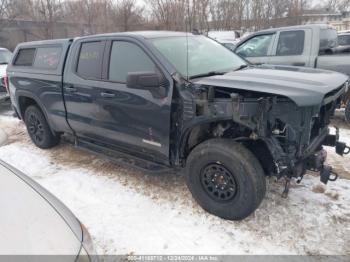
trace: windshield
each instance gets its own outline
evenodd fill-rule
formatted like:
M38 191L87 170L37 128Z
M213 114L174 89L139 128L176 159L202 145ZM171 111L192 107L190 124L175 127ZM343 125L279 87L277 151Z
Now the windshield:
M0 50L0 64L8 64L11 58L12 54L12 53L7 50Z
M220 43L227 48L232 51L234 51L235 47L236 46L232 43Z
M154 45L177 70L180 74L186 78L192 78L196 76L208 74L215 72L222 72L222 73L237 69L247 64L245 61L219 43L204 36L195 36L191 35L186 38L186 36L161 38L157 38L151 40ZM188 44L188 70L187 67L187 42Z

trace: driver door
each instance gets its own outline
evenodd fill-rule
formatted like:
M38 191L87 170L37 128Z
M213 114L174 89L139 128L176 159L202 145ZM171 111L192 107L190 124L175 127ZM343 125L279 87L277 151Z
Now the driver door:
M167 73L160 68L159 65L152 55L142 45L135 41L131 40L114 38L106 42L105 66L106 70L103 74L103 85L100 86L101 96L96 99L96 104L99 113L101 125L101 132L104 136L104 140L115 147L127 152L158 163L169 164L169 147L170 121L172 90L172 84ZM160 86L152 88L152 90L142 89L136 88L127 84L128 75L133 74L144 73L142 72L158 74L162 80ZM161 90L164 92L156 92Z
M236 48L235 53L240 56L246 59L253 64L259 64L270 63L270 58L272 54L273 46L275 39L275 33L265 34L257 35L253 36L242 43Z

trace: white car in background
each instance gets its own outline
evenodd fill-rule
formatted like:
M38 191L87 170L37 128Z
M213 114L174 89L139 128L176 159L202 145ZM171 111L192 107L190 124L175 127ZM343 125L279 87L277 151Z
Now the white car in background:
M9 62L12 56L12 54L8 49L4 48L0 48L0 102L9 98L6 86L6 71L7 65Z
M19 256L25 259L19 261L37 261L36 256L47 255L64 256L64 262L83 262L97 261L97 256L91 257L94 252L91 239L89 234L85 228L66 206L49 192L27 176L0 160L0 208L1 212L0 219L0 256Z
M209 31L208 33L208 37L215 40L220 43L226 47L231 50L234 50L236 44L239 40L240 38L240 34L236 31Z

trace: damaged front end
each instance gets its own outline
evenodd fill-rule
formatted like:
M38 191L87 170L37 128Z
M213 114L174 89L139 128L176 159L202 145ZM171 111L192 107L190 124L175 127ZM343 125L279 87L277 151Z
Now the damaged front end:
M262 93L241 91L234 92L228 88L211 86L193 85L195 103L194 114L197 119L211 119L212 124L204 125L205 131L196 131L195 138L188 137L190 142L206 135L217 137L230 138L245 144L256 156L261 162L266 173L278 178L285 177L287 182L284 194L287 194L290 178L296 178L300 182L307 170L320 172L322 182L335 181L338 176L330 167L325 165L327 154L323 146L335 147L336 153L340 155L348 154L350 149L345 143L339 142L339 132L337 127L335 133L331 134L328 126L336 108L340 105L344 89L341 87L325 96L322 105L304 106L299 106L287 97Z

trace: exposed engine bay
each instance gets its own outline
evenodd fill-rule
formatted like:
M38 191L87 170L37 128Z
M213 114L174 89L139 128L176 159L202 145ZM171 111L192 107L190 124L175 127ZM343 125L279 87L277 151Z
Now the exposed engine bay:
M191 92L187 89L182 95L186 110L183 110L183 120L191 123L195 120L197 124L189 134L187 146L188 151L198 143L211 137L230 138L243 144L251 150L260 161L266 174L279 178L284 177L288 179L296 178L300 181L307 170L320 172L322 182L326 183L337 178L337 174L329 167L324 165L327 153L322 149L322 145L335 147L337 153L341 155L349 153L349 147L339 141L339 135L337 127L335 134L330 134L328 126L336 108L340 106L342 98L342 86L326 96L322 105L308 106L299 106L287 97L262 93L237 90L221 87L197 85L191 85ZM192 112L189 108L193 104Z

